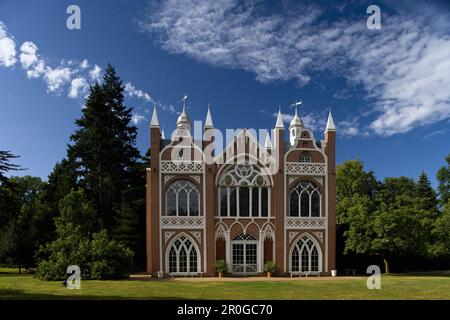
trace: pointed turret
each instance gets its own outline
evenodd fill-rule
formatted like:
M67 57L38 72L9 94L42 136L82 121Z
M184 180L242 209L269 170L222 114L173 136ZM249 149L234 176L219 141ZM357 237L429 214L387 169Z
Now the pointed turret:
M210 111L210 106L208 106L207 117L206 115L205 126L204 124L205 129L209 128L213 128L214 127L213 124L212 117Z
M150 124L151 129L152 128L159 128L159 123L156 110L156 107L154 107L154 108Z
M336 129L332 115L331 111L330 110L329 114L326 127L325 132L330 131L336 131Z
M300 137L301 132L304 127L303 121L301 119L298 115L297 108L295 110L295 114L292 120L291 121L289 128L290 134L290 143L293 147L296 143L296 139Z
M282 117L281 110L279 110L277 117L277 119L275 127L277 129L284 129L284 125Z

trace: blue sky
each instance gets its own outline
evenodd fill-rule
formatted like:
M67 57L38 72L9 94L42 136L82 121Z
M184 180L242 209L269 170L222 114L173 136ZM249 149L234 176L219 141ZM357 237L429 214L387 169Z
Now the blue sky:
M280 106L287 124L294 111L288 107L297 99L304 101L299 113L306 124L314 130L316 139L322 139L328 111L331 106L337 127L337 162L358 158L380 178L404 175L416 178L421 170L426 170L435 185L435 174L450 150L450 4L445 1L393 1L389 2L349 1L333 4L328 1L307 2L291 1L272 2L227 0L221 1L98 1L26 1L0 0L0 149L9 150L21 156L17 162L29 170L21 172L46 178L56 162L65 156L70 134L75 130L74 120L80 116L87 85L99 78L107 62L113 63L127 87L127 105L133 106L138 133L138 146L143 153L149 143L149 123L152 109L156 104L160 123L167 134L171 132L181 108L179 101L185 92L189 94L188 113L191 119L204 120L210 102L214 124L218 129L239 128L271 129L275 123L274 115ZM81 30L67 30L66 25L66 9L71 4L77 4L81 10ZM381 30L370 30L366 28L367 6L377 4L381 9Z

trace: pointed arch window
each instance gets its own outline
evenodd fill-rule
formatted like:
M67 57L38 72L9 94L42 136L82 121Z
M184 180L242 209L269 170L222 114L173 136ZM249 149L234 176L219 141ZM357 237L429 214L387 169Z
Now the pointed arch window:
M296 242L292 250L290 260L290 270L293 272L321 272L321 263L320 248L311 239L308 235L304 235Z
M310 182L306 181L301 181L294 187L292 189L290 193L290 208L289 215L293 217L321 217L321 195L319 189L315 185Z
M169 250L167 264L169 273L178 273L183 274L195 272L199 272L199 256L196 248L192 240L184 235L182 235L174 241Z
M302 152L300 156L300 162L303 163L310 163L311 161L311 157L309 153L305 151L306 152Z
M196 216L200 215L200 198L199 193L195 185L191 182L187 180L177 180L171 184L168 188L166 192L166 216Z

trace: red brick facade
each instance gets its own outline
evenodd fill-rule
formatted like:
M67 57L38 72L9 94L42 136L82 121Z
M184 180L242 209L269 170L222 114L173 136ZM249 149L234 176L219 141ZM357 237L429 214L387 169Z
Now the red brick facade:
M215 276L215 260L225 260L230 273L241 274L257 274L263 272L265 261L274 260L280 273L298 272L328 274L335 268L336 233L335 200L335 145L336 133L333 126L327 126L323 142L316 142L311 131L297 125L296 131L291 130L290 135L296 135L290 143L285 141L285 129L277 124L272 136L273 146L262 146L247 130L242 130L228 147L216 157L214 162L206 161L204 152L211 142L212 125L206 128L203 143L194 145L187 134L182 140L176 137L171 141L162 139L157 118L151 125L151 161L147 173L147 273L155 274L159 271L176 275L202 273L207 276ZM264 159L268 156L277 164L269 170L269 164ZM183 156L176 158L172 155L179 155L181 148Z

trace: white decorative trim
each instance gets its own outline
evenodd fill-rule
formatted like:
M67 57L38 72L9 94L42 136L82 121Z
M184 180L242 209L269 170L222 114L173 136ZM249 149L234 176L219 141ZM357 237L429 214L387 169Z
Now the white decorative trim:
M221 239L226 240L226 236L227 229L225 225L224 224L220 224L216 227L215 232L215 240L217 240Z
M201 243L201 232L199 231L194 231L196 232L192 232L193 236Z
M275 233L273 225L270 223L264 225L261 231L261 239L264 240L268 239L275 240Z
M200 184L200 175L191 175L190 177L196 181L196 182Z
M171 179L175 177L174 175L164 175L164 183L166 183Z
M286 165L286 174L301 175L326 175L326 164L324 163L303 163L291 162L287 162Z
M203 171L203 163L200 161L172 161L162 160L160 164L162 174L163 173L188 173L201 174Z
M314 232L314 235L318 238L321 243L323 243L323 232Z
M289 176L288 180L288 184L290 185L298 178L295 176Z
M178 217L170 216L165 216L161 217L161 229L175 228L184 229L194 229L203 228L203 217L199 216L200 217L184 217L176 216Z
M299 232L289 232L289 243L293 242L292 241L296 236Z
M171 238L174 233L175 232L167 231L163 233L165 234L164 235L165 243L167 243L167 241Z
M286 220L286 229L325 229L326 227L326 218L324 217L305 217L301 218L297 217L287 217Z

